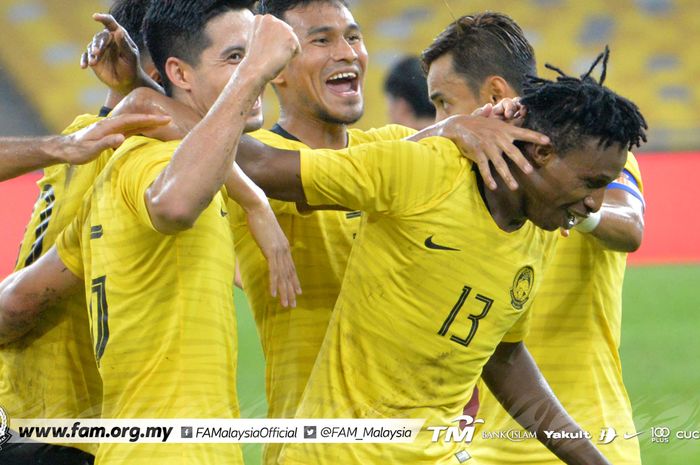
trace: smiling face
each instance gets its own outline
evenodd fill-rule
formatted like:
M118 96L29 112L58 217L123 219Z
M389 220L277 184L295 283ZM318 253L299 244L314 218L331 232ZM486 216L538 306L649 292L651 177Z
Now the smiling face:
M606 148L598 147L598 141L590 138L576 148L572 149L562 156L554 153L550 146L528 146L528 153L537 168L532 175L519 177L518 181L523 188L525 214L534 224L546 230L554 230L561 227L570 229L570 217L583 218L600 209L606 186L618 177L626 162L627 150L616 144Z
M459 114L469 114L482 105L481 96L475 94L466 79L455 72L453 64L453 53L446 53L433 61L430 66L427 77L429 96L436 109L436 121L440 121L452 115Z
M301 53L291 61L287 67L274 82L281 102L282 110L288 114L306 114L325 122L339 124L350 124L355 122L363 115L363 81L368 59L367 54L359 28L349 10L338 2L317 1L307 5L289 10L284 15L284 19L293 29L299 38L301 46Z
M202 51L197 65L191 68L192 75L191 98L193 103L203 116L214 103L234 72L245 56L247 45L252 28L254 16L248 9L229 11L218 16L209 21L205 29L205 33L210 45ZM262 126L262 111L261 98L259 97L247 118L245 131L256 130Z

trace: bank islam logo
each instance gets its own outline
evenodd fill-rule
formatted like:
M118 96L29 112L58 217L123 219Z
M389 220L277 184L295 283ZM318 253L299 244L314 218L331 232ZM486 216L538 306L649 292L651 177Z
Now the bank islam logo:
M453 426L429 426L425 428L433 432L431 441L436 442L440 441L442 436L445 442L456 442L471 443L473 439L476 424L484 424L484 419L475 419L468 415L461 415L452 420ZM464 421L465 427L460 429L460 422Z
M11 437L9 430L9 420L7 415L4 409L0 405L0 450L2 449L2 445L9 441Z

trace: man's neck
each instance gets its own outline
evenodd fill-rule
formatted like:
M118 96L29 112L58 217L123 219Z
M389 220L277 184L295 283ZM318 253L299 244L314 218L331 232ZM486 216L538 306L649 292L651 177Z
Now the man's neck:
M300 113L294 114L282 110L278 123L282 128L308 146L313 149L327 148L332 149L341 149L346 147L348 143L347 132L347 128L345 124L330 123L313 117L309 117Z
M497 175L494 176L497 184L496 190L491 190L485 187L480 174L477 170L476 173L482 198L495 222L501 230L508 232L512 232L521 228L527 219L525 215L523 203L524 199L521 188L515 191L510 190L504 181Z

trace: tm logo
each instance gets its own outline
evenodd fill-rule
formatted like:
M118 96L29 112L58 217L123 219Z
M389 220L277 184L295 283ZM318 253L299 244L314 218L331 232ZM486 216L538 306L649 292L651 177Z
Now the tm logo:
M484 424L484 419L475 419L468 415L461 415L451 421L457 425L455 426L428 426L426 429L433 432L431 440L433 442L438 442L443 435L444 437L444 442L458 442L471 443L473 439L476 424ZM466 425L462 430L459 425L463 420Z

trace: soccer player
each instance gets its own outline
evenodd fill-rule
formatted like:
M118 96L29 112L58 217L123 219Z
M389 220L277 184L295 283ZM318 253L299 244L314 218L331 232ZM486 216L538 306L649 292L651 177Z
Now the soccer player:
M305 290L297 299L297 306L294 310L285 309L267 293L267 276L264 259L247 228L244 213L239 207L232 206L235 244L246 292L256 319L266 357L268 415L273 418L293 417L324 336L331 312L337 298L353 239L360 222L358 212L316 211L299 210L295 204L271 201L277 217L291 244L295 263ZM267 0L261 3L261 12L272 14L290 24L301 39L301 52L273 82L281 107L281 119L271 131L259 131L251 135L257 139L277 148L293 149L352 146L379 140L396 140L411 134L410 129L392 126L366 132L345 127L361 117L363 109L362 89L367 57L361 33L344 2L333 0ZM150 105L144 101L150 100L157 106L181 113L182 109L153 92L140 89L128 97L140 110ZM268 444L264 452L265 463L276 463L281 444ZM534 134L524 131L513 135L537 140ZM461 126L453 131L465 133L468 128Z
M165 143L141 137L130 138L108 163L75 221L57 240L57 245L33 266L7 279L0 294L1 317L24 314L27 307L37 308L43 300L77 291L85 279L95 357L103 383L102 415L106 418L228 418L237 417L235 315L233 307L233 245L223 192L246 204L251 215L272 217L264 197L241 181L229 176L238 137L249 122L259 123L258 112L251 113L265 84L279 72L297 49L298 41L289 27L272 17L254 17L247 8L251 2L221 1L174 2L159 0L152 2L145 23L147 41L167 92L199 113L204 120L183 140ZM161 446L101 444L96 460L101 464L142 463L243 463L238 445L197 444ZM293 268L289 260L282 277L292 282ZM250 227L267 227L259 218ZM20 298L8 297L15 291Z
M563 430L570 434L580 430L552 395L523 344L531 304L559 234L545 232L573 226L576 217L585 217L600 208L605 186L617 178L624 165L628 148L644 139L645 122L635 105L594 81L589 74L580 79L563 76L554 82L534 79L524 91L523 103L528 110L524 125L550 135L550 144L526 144L521 147L535 170L530 176L514 171L520 188L512 192L500 178L496 191L485 189L478 173L449 140L430 137L419 142L397 141L366 144L337 151L319 150L286 151L265 147L246 137L239 146L237 162L268 195L289 201L305 201L312 205L337 205L363 212L362 221L325 339L296 414L298 418L427 418L427 425L449 425L460 413L482 371L489 387L520 422L530 426L547 446L567 463L608 463L589 441L570 442L543 435L544 430ZM469 456L458 443L432 442L426 431L413 444L287 444L279 461L285 464L450 463ZM546 414L535 423L533 411L519 408L536 401Z
M46 314L30 332L20 339L0 346L0 403L14 418L93 418L99 416L102 397L102 386L94 360L84 295L77 294L55 305L53 311ZM16 266L17 271L24 269L50 249L60 231L73 220L85 194L117 146L130 134L139 133L150 126L166 123L168 119L128 115L103 120L99 115L79 115L61 136L42 138L37 141L24 139L4 140L0 149L0 170L2 179L45 167L44 175L38 183L40 192L22 242ZM45 443L6 444L0 452L0 461L4 464L63 463L80 464L93 462L96 448L95 444L53 445ZM128 21L120 14L128 10L132 17L145 14L144 1L120 0L113 5L113 12L130 27L136 25L132 33L138 33L140 21ZM134 85L140 84L140 80L134 80Z
M620 435L635 432L631 408L623 382L619 355L622 287L627 253L639 247L644 226L643 216L644 204L640 172L633 155L629 152L623 173L606 189L602 208L574 228L567 239L559 241L554 259L534 302L530 333L525 337L525 343L557 397L572 416L580 421L581 428L595 435L611 426ZM459 113L471 112L476 106L521 94L527 74L535 74L534 52L519 26L507 16L497 13L485 13L462 17L448 27L424 53L431 96L436 104L440 118ZM493 440L476 440L471 449L480 464L555 464L561 462L535 440L516 442ZM485 420L484 430L505 431L519 428L488 390L483 388L479 391L481 403L479 417ZM600 446L606 457L614 464L637 464L641 463L638 439L634 437ZM471 60L457 60L462 56L469 56Z
M428 97L426 77L422 69L420 59L415 56L406 56L393 65L386 76L384 84L384 92L387 98L389 117L390 122L420 130L432 125L435 120L435 108Z

